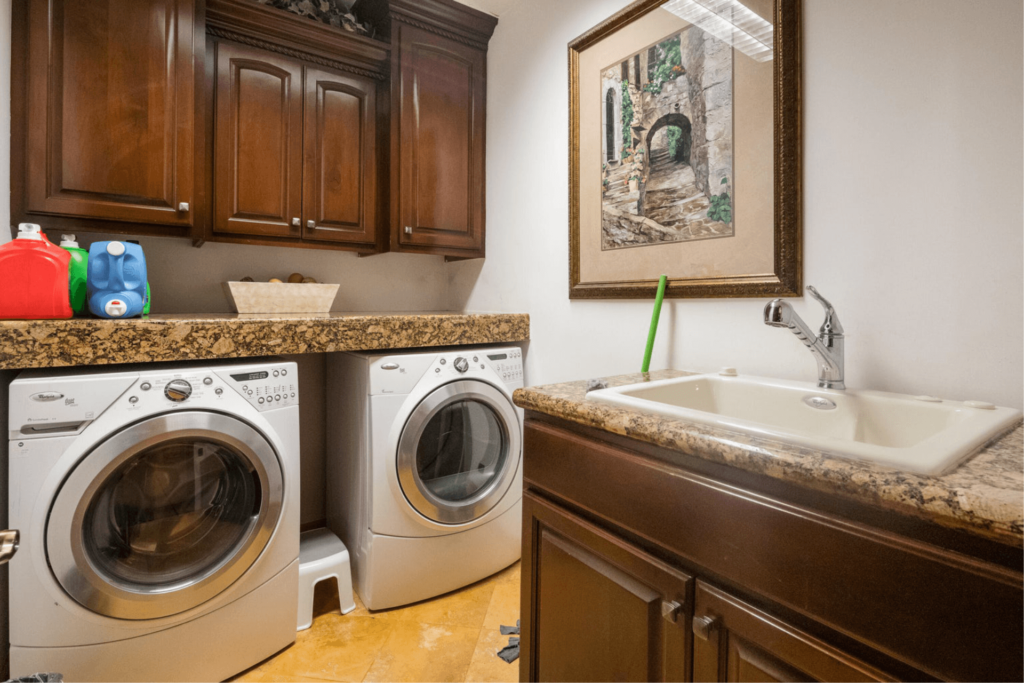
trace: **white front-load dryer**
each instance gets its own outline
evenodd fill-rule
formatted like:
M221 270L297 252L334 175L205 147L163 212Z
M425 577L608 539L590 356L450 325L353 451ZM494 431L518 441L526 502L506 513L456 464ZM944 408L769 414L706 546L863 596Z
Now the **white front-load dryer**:
M299 415L296 365L287 361L247 361L197 365L124 366L112 368L22 372L10 385L10 525L21 531L21 547L10 563L10 667L13 678L46 670L76 681L223 681L294 642L296 633L299 533Z
M478 581L514 563L520 556L522 480L522 412L512 404L512 392L523 385L521 349L515 347L480 347L409 352L330 354L328 362L327 405L327 500L328 526L343 539L351 553L355 587L367 608L377 610L424 600Z

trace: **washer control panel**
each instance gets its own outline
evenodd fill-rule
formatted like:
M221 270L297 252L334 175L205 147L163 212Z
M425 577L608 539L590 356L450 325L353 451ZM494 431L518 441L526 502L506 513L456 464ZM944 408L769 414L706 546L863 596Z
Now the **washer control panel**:
M503 349L499 351L486 351L482 353L498 375L505 381L523 381L523 368L522 363L521 350L517 348Z
M255 369L241 368L237 370L224 371L217 373L251 404L261 411L287 406L298 405L298 384L294 365L288 366L265 366Z

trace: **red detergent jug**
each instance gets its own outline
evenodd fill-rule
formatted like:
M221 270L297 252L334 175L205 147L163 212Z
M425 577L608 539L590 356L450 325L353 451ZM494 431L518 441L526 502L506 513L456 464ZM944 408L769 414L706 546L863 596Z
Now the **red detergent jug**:
M71 318L73 313L70 305L69 288L69 274L70 254L49 241L38 225L21 223L16 239L0 247L0 319L48 319Z

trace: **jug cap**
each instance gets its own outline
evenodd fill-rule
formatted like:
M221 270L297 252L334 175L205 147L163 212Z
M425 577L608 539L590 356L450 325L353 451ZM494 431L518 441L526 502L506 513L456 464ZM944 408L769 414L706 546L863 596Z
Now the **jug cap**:
M125 253L125 247L123 243L119 241L112 241L107 244L106 248L106 252L112 256L120 256Z
M18 234L16 239L44 240L42 234L40 224L22 223L18 227Z
M78 248L79 246L76 240L76 235L72 234L64 234L61 241L59 246L64 247Z

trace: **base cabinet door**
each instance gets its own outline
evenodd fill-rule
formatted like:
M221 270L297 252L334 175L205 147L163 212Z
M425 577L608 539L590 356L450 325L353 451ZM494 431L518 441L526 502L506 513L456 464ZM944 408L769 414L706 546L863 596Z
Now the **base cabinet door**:
M725 592L698 580L693 620L693 680L706 682L805 681L884 681L892 678L814 637L797 629Z
M14 223L36 214L99 221L74 223L76 230L132 231L151 234L184 235L192 223L195 181L194 168L195 98L193 23L195 0L33 0L15 3L15 64L23 63L24 99L15 89L14 136L26 164L13 170L17 186L24 182L24 194L15 192Z
M534 531L532 546L524 556L523 616L523 659L520 670L521 680L554 681L689 681L689 626L691 577L590 524L528 494L524 496L524 525Z
M304 140L304 164L303 239L373 246L376 239L376 83L370 79L352 75L345 75L319 68L306 67L304 78L305 105L303 134Z
M216 43L216 92L214 170L214 232L250 236L299 238L301 234L302 192L302 66L299 62L261 50L226 42Z

